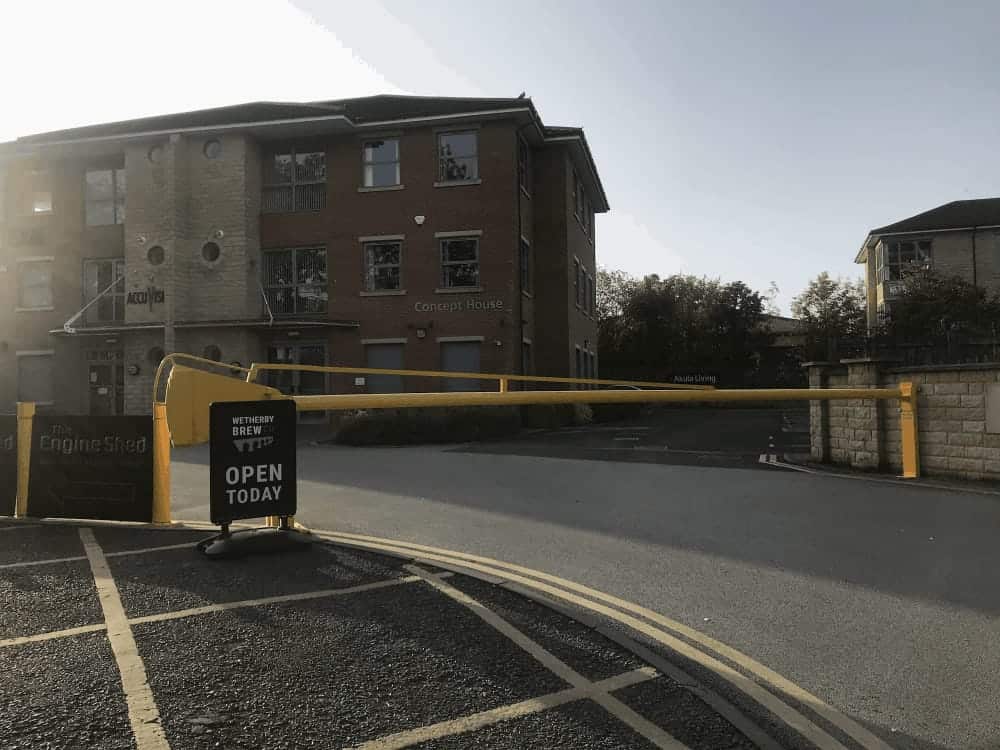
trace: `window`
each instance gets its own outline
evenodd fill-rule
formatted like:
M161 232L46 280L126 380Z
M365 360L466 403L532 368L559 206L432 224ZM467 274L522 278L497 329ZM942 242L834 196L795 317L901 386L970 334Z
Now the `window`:
M275 154L266 160L262 201L262 211L266 213L319 210L325 208L326 198L326 169L324 152L312 152L298 153L293 150L288 152Z
M589 370L591 379L598 379L596 358L596 354L593 352L589 352ZM595 389L598 387L595 385L590 386Z
M532 346L530 341L522 341L522 368L521 373L525 375L529 375L534 373L532 354Z
M125 204L126 178L124 169L109 169L107 170L88 170L85 175L85 202L86 224L92 226L123 224L125 220Z
M87 260L84 264L84 305L97 300L85 313L87 325L125 321L125 259L104 259L102 260Z
M583 370L584 367L583 362L583 353L580 347L576 345L575 350L575 370L574 377L579 378L584 377ZM574 389L580 389L582 388L581 384L574 384Z
M588 314L593 315L595 311L594 296L594 291L595 287L594 278L592 275L588 275L587 294L587 298L586 302Z
M399 139L394 138L366 141L363 146L363 186L368 187L387 187L400 185Z
M579 260L574 259L574 288L575 304L579 307L581 304L581 297L582 293L581 286L581 266Z
M26 173L24 177L25 183L23 213L30 215L47 214L53 212L53 205L51 183L51 178L49 172L44 170L33 170Z
M222 354L221 349L218 345L210 344L205 346L202 353L202 358L218 362L222 360Z
M476 373L480 372L480 357L482 342L478 341L457 341L441 342L441 371ZM443 386L445 391L479 391L483 382L477 379L455 378L449 378L444 380Z
M328 291L326 248L295 248L278 250L266 250L263 254L263 275L262 285L271 313L277 316L325 313L327 309Z
M532 293L531 255L529 243L522 237L520 241L520 252L519 256L520 266L520 276L521 290L526 293Z
M38 352L20 352L16 353L17 361L17 398L19 402L32 402L43 405L52 405L55 401L55 391L53 379L54 367L54 351L40 351Z
M576 171L573 171L573 186L574 214L582 223L584 211L584 206L586 199L584 187Z
M879 282L900 280L904 271L910 267L928 266L931 261L931 254L932 244L930 240L916 240L912 241L897 241L883 242L881 251L877 255L877 276Z
M404 344L400 343L365 344L365 366L369 368L382 369L403 369ZM399 393L404 392L403 376L398 375L367 375L367 389L369 393Z
M18 308L26 310L37 309L52 309L54 300L52 286L52 261L48 259L39 259L37 260L23 260L18 263L18 281L19 285Z
M442 288L479 287L479 240L475 238L453 238L441 240Z
M474 131L438 133L439 182L450 182L473 181L479 179L478 162L478 133Z
M401 242L370 242L364 244L365 282L365 289L370 292L397 290L401 290Z
M523 137L518 137L518 170L520 187L524 189L525 192L530 194L530 176L529 172L530 166L530 149L528 143Z

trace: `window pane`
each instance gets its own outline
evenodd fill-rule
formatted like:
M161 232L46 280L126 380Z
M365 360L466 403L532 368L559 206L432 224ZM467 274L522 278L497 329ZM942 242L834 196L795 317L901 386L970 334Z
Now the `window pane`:
M325 285L327 281L326 258L326 250L321 248L301 249L296 251L296 275L297 283L301 285Z
M320 210L325 207L326 187L325 183L313 183L315 184L296 185L295 190L295 210Z
M378 162L382 163L398 161L398 139L388 139L384 140L369 141L365 143L364 150L364 162L369 163Z
M52 199L51 192L47 191L34 191L32 198L32 213L50 213L52 210Z
M301 286L297 288L298 304L296 312L301 313L321 313L327 311L328 294L327 287L323 286Z
M296 182L318 182L325 181L326 177L325 160L325 153L321 152L311 152L313 153L296 154Z
M440 179L443 181L450 181L473 180L478 179L478 161L477 157L458 158L459 157L442 157L440 164Z
M295 311L295 301L294 290L291 288L265 288L265 292L271 312L275 315L282 315L293 314Z
M86 201L111 201L114 197L113 170L93 170L86 172L85 181L86 179Z
M124 169L115 170L115 223L122 224L125 222L126 194L126 173Z
M22 356L17 358L17 393L18 401L29 402L51 402L55 400L53 383L54 357L50 355L42 356Z
M372 280L373 287L372 291L381 290L396 290L400 288L400 270L398 266L386 266L373 269Z
M265 252L264 257L263 282L265 286L288 286L294 284L294 278L291 251L280 251L278 252Z
M478 264L470 263L445 265L443 271L444 276L443 281L445 287L474 287L478 286L479 276Z
M915 252L915 245L911 242L906 242L904 243L900 243L900 263L905 264L914 261L916 257Z
M477 155L477 133L473 132L464 132L462 133L444 133L439 135L439 144L440 154L443 158L452 157L467 157Z
M458 239L454 240L446 240L442 242L442 257L445 262L462 261L473 261L477 260L478 243L477 239Z
M275 154L267 166L267 170L264 179L265 184L273 184L290 183L292 180L292 162L290 154Z
M384 164L369 164L364 167L364 185L367 187L380 187L391 186L400 184L399 169L398 163L388 163Z
M20 264L19 270L20 282L20 295L19 306L25 308L49 307L53 305L53 298L51 284L51 264L47 262L31 262Z
M383 244L368 244L366 248L368 259L368 263L372 265L393 264L399 264L400 260L400 245L397 243L389 243Z
M279 187L265 187L262 194L262 211L266 213L274 213L291 211L293 207L293 188L290 186L283 186Z
M114 203L110 200L101 200L99 201L88 201L85 208L86 212L86 224L89 226L97 226L115 224Z

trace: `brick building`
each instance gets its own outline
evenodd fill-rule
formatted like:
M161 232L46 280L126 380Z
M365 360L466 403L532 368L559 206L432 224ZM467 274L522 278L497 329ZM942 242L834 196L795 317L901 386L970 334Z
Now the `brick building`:
M855 258L855 263L864 264L867 295L867 318L869 327L875 327L885 315L891 314L892 302L901 292L902 273L909 264L929 265L944 274L958 276L973 284L1000 292L1000 198L955 201L916 215L870 231Z
M149 410L153 372L165 352L186 352L234 364L258 361L579 376L596 376L594 213L609 207L582 129L544 126L530 99L462 99L380 96L307 104L257 103L78 128L24 137L0 146L0 411L9 411L17 400L33 400L61 413L143 413ZM441 383L378 376L358 385L354 379L291 372L273 382L286 390L307 393L441 388ZM478 388L478 381L453 380L447 388Z

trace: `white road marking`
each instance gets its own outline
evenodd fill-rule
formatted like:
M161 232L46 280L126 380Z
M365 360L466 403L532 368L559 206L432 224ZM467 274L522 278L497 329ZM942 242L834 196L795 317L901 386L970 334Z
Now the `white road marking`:
M469 609L482 620L512 641L553 673L577 689L593 689L592 683L517 629L490 609L457 589L418 567L407 564L406 569L419 576L440 592ZM595 693L592 699L618 719L642 735L656 746L670 750L682 750L688 748L664 730L639 715L620 701L607 693ZM406 745L395 745L400 748Z
M478 730L500 722L518 718L543 711L602 693L608 693L655 678L659 674L650 667L643 667L594 683L589 687L575 687L467 716L393 734L357 746L352 750L396 750L436 739Z
M615 441L638 441L642 439L637 436L617 436L612 439Z
M16 530L22 529L41 528L43 524L24 524L16 523L11 525L6 525L0 526L0 532Z
M0 648L22 645L27 643L31 643L62 638L87 633L104 631L107 625L101 624L93 624L56 631L52 631L34 635L9 638L0 640Z
M91 568L107 626L107 634L120 673L130 721L136 744L137 750L169 750L169 744L166 738L152 691L117 589L105 557L91 529L82 527L79 532Z
M113 557L137 555L169 550L186 548L194 549L195 543L190 542L182 544L177 544L103 553L105 557ZM54 564L87 560L87 556L71 556L73 557L57 558L12 563L0 564L0 570Z
M0 564L0 570L35 566L53 564L86 560L87 556L72 556L74 557L56 558L42 560Z
M166 612L129 619L131 625L159 622L215 613L236 609L273 604L302 601L340 596L391 587L421 580L418 576L408 576L402 578L385 580L367 584L336 589L327 589L315 591L208 605L201 607Z
M196 542L185 542L187 543L151 547L109 552L105 552L105 557L115 557L137 555L145 554L155 552L179 549L189 549L194 550Z

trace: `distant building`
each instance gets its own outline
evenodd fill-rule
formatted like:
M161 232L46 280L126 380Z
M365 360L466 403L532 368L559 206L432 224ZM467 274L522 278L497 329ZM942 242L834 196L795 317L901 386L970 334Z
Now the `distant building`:
M893 300L900 296L902 272L911 264L928 265L944 274L959 276L975 285L995 290L1000 289L1000 198L953 201L925 212L870 231L855 259L855 263L864 264L867 294L867 319L869 327L874 327L885 316L891 314Z
M804 346L806 342L806 336L802 329L800 319L770 314L763 314L761 321L761 326L773 335L771 347L779 349L787 349Z
M530 100L379 96L298 104L262 102L43 133L0 145L0 411L10 411L17 400L33 400L62 413L108 414L149 412L154 369L166 352L185 352L231 363L272 362L576 376L597 376L594 214L608 211L608 202L582 129L544 125ZM480 381L439 381L376 377L361 381L312 373L287 373L271 382L296 393L480 388Z

